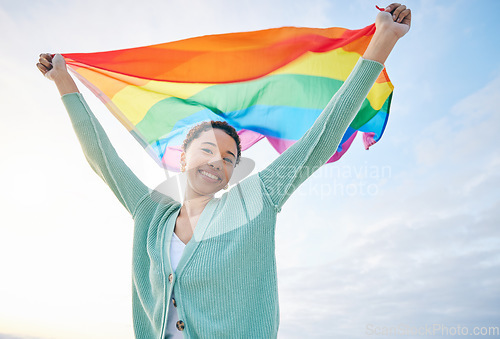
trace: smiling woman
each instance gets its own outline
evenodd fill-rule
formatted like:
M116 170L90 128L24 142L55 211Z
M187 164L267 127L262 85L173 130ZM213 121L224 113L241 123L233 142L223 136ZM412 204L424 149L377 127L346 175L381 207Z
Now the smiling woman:
M186 175L187 183L183 205L179 212L175 225L169 252L172 271L175 272L185 247L193 236L194 226L198 223L199 217L205 208L207 195L212 200L215 193L219 191L223 185L226 190L235 167L239 162L241 154L240 139L235 129L226 122L216 121L211 121L199 124L191 129L183 143L183 151L181 155L181 171ZM167 320L165 332L173 337L182 337L177 329L179 317L176 311L175 295L173 291L169 303Z
M184 197L184 203L180 211L174 231L179 238L185 243L189 241L193 233L196 221L201 214L209 200L213 199L215 194L222 189L228 189L228 183L239 160L241 152L240 140L235 130L227 122L211 121L197 125L190 130L183 144L183 151L181 155L181 172L185 173L187 184Z
M212 177L222 184L226 190L235 166L240 162L241 150L240 139L235 129L226 122L220 121L211 121L209 122L204 122L196 126L189 131L182 147L183 151L181 155L181 172L185 171L187 158L191 159L189 163L210 163L211 168L205 167L203 169L208 178ZM189 148L193 152L187 153ZM189 168L198 166L187 166ZM188 187L192 188L191 183Z
M409 29L411 14L409 8L393 3L377 16L376 23L377 29L366 51L340 89L333 97L309 130L303 136L263 170L248 177L218 198L214 197L229 181L240 158L241 149L234 130L230 126L215 122L208 122L194 128L186 139L181 161L188 184L182 204L166 194L160 201L153 199L151 190L140 181L117 154L102 127L89 108L66 69L62 55L41 54L37 67L57 85L86 158L92 168L105 182L134 219L133 266L133 319L136 338L170 338L174 337L205 338L276 338L279 324L279 312L275 247L275 230L277 215L292 193L335 153L342 138L383 68L383 64L396 43Z

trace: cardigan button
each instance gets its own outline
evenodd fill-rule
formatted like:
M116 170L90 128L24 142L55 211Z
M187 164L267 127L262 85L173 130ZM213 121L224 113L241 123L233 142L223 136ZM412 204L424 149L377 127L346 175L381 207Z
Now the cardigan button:
M179 320L178 322L177 320L176 326L179 331L183 331L185 326L183 322L184 321Z
M173 274L169 274L168 279L171 284L173 280Z
M176 307L177 307L176 302L174 298L172 298L173 306Z

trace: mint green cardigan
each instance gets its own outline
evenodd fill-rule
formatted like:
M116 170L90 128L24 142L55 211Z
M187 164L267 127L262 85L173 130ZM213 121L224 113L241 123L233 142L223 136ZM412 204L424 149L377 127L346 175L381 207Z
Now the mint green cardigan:
M168 196L153 197L152 190L143 184L117 154L99 122L93 114L80 93L65 94L62 98L86 158L92 168L107 184L134 220L132 292L133 322L136 339L163 338L170 297L174 291L177 312L184 327L182 331L185 338L276 338L279 325L278 287L275 254L275 227L277 214L292 193L335 153L344 133L354 118L383 67L379 62L360 58L351 74L304 136L285 151L263 170L244 179L221 196L210 201L202 212L192 236L173 275L168 250L181 204Z

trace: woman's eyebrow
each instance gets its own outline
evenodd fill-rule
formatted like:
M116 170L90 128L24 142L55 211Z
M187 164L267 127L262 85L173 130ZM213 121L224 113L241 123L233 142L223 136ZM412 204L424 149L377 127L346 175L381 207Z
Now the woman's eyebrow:
M217 145L211 142L202 142L202 144L209 144L215 147L217 147ZM237 157L230 151L225 151L230 154L235 158Z

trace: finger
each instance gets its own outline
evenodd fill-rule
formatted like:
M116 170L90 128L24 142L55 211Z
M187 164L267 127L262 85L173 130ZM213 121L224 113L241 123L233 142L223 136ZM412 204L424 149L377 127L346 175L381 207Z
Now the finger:
M391 4L385 8L386 13L387 12L391 12L391 13L398 7L402 5L399 3L393 3Z
M49 53L43 53L39 55L40 59L43 59L41 58L48 60L50 63L52 60L52 55Z
M398 18L397 21L397 22L402 23L411 12L410 9L406 9L404 10L400 13Z
M50 70L53 67L51 62L43 58L40 58L39 62L45 66L46 68Z
M37 67L42 73L43 74L45 75L48 71L48 70L43 64L39 63L36 64Z
M394 10L393 17L394 21L397 21L401 12L405 10L406 8L406 6L404 5L402 5L398 7Z
M408 9L409 13L405 16L401 23L404 24L408 25L410 28L411 24L411 11L412 10Z
M43 63L43 64L47 65L51 64L52 60L45 55L43 54L41 54L39 59L39 63Z

